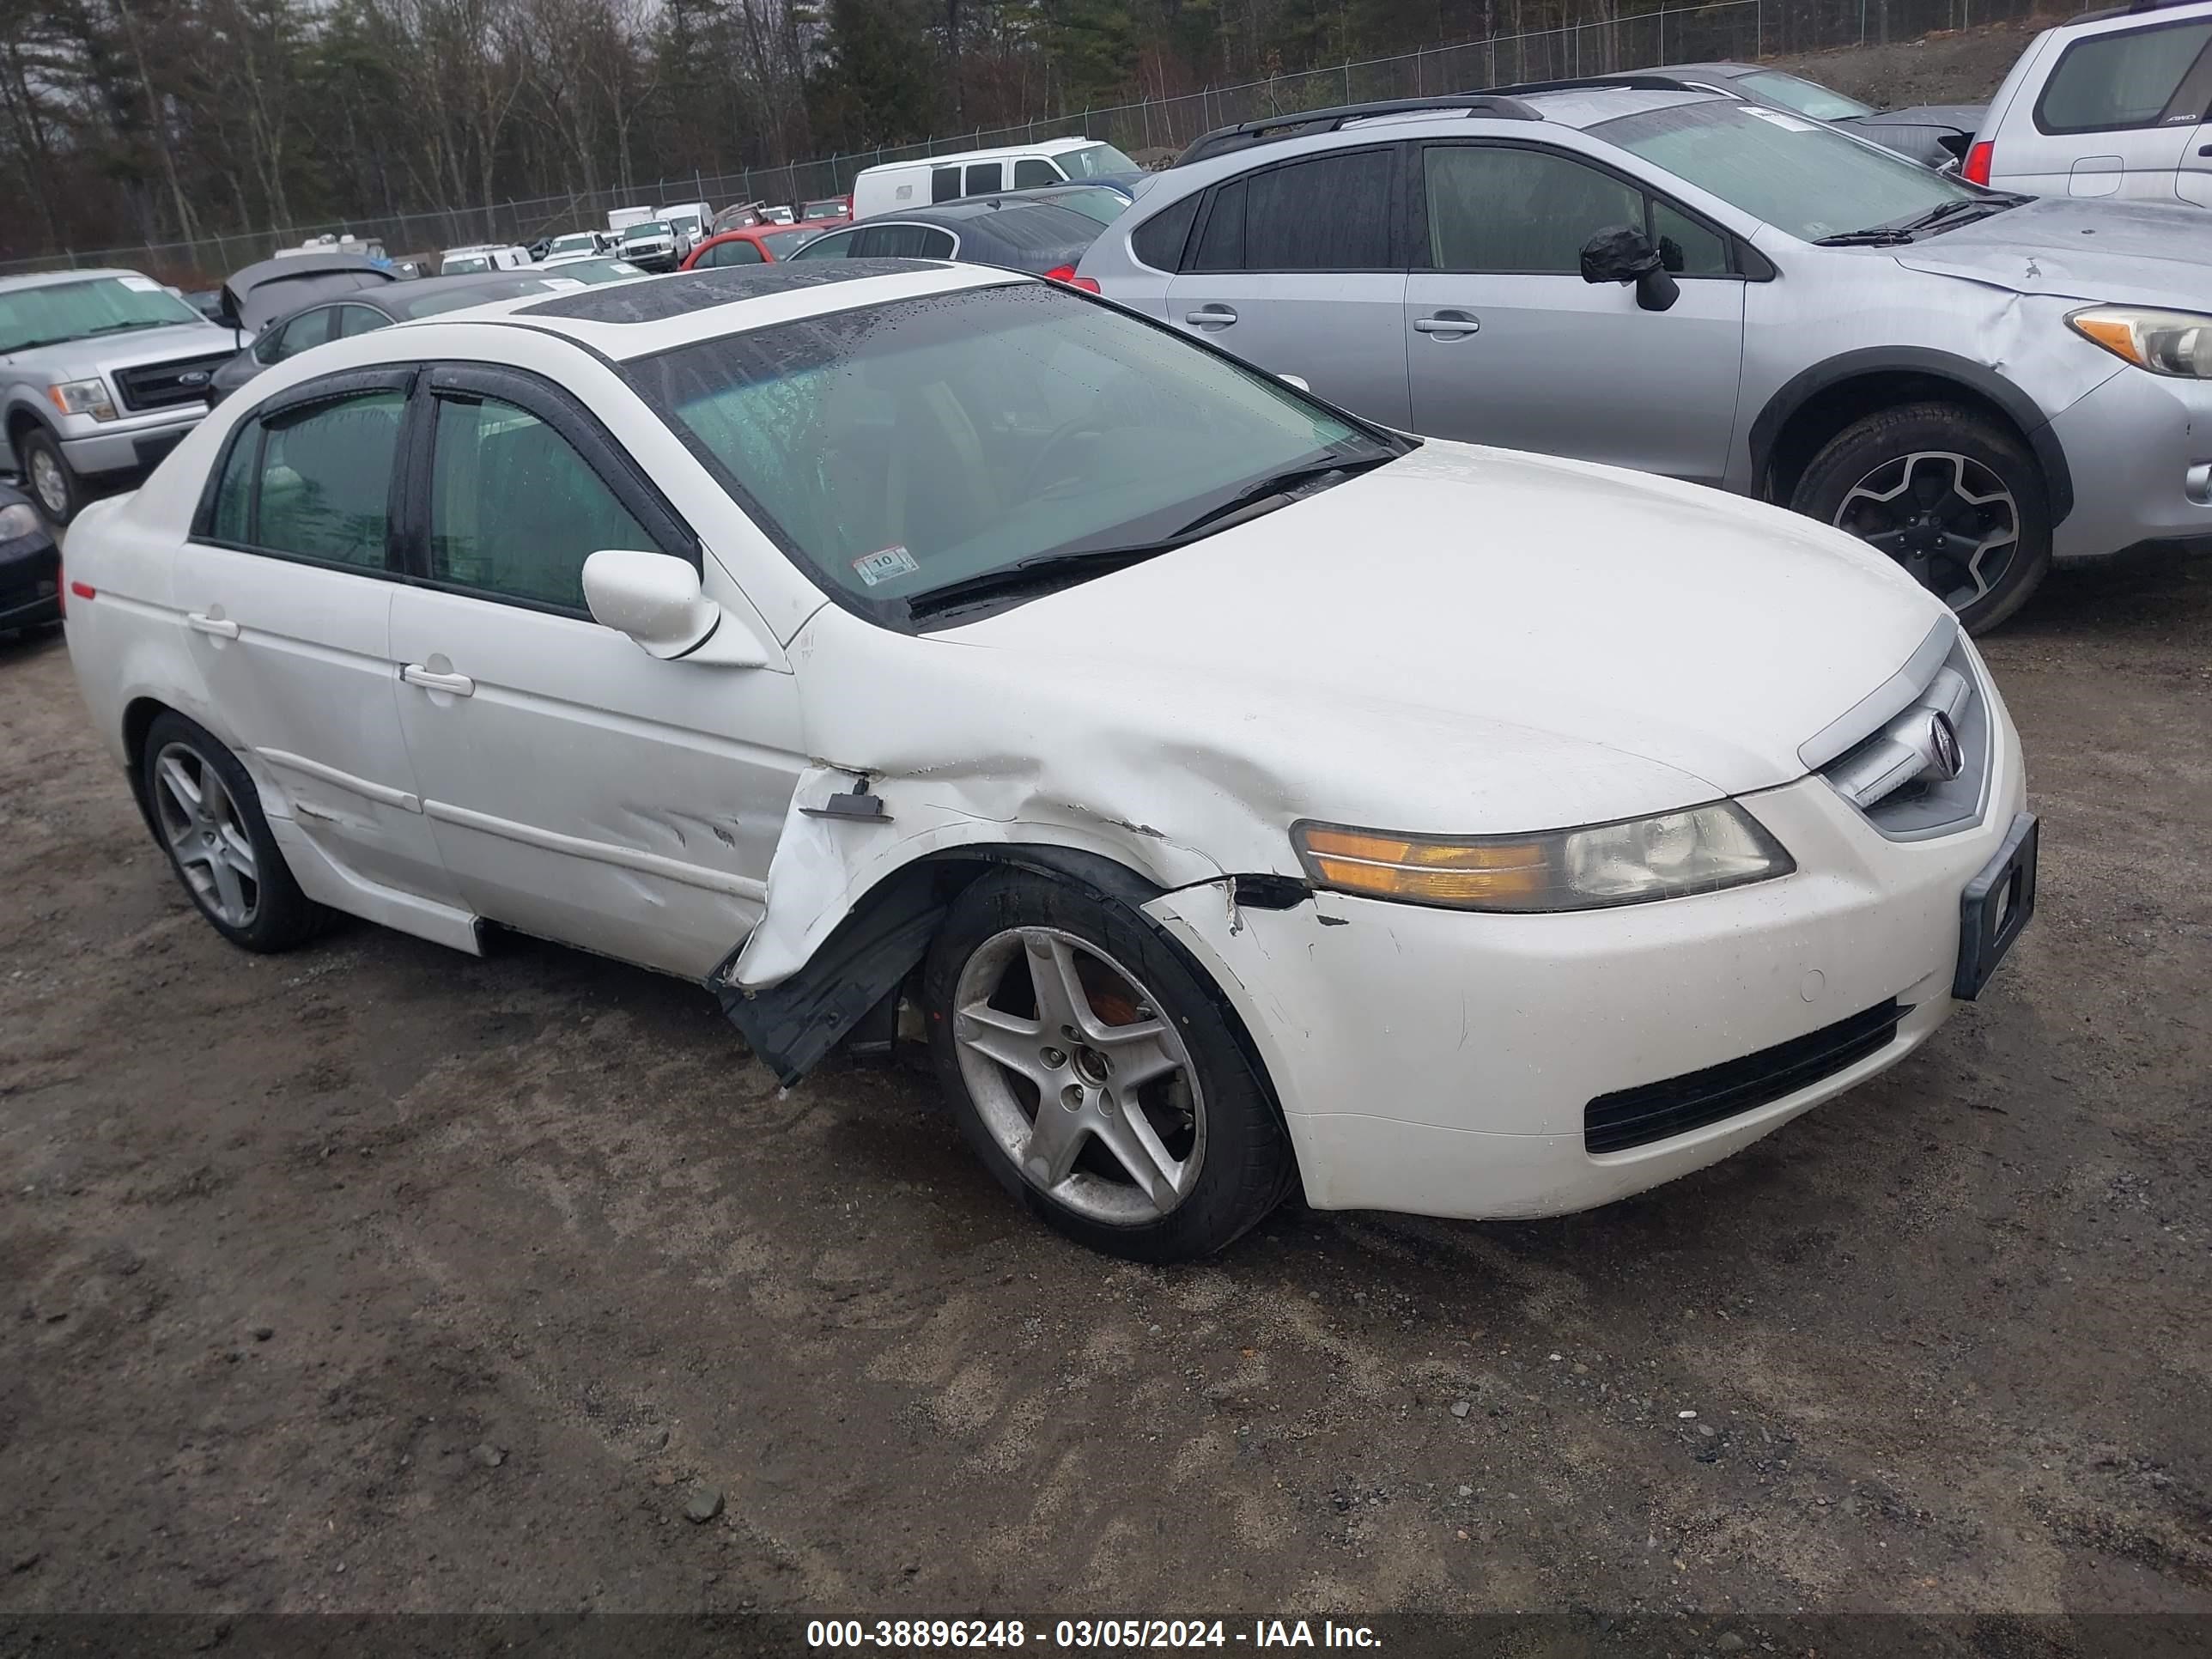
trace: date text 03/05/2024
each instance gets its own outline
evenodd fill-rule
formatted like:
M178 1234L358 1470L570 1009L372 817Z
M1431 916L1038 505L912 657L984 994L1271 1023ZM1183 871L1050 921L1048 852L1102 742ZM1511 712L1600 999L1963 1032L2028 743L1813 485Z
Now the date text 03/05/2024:
M1381 1638L1367 1626L1322 1620L1255 1619L1246 1624L1217 1620L1060 1620L1051 1622L978 1619L899 1620L816 1620L806 1625L806 1644L811 1649L908 1649L1053 1647L1061 1649L1168 1649L1210 1647L1376 1649Z

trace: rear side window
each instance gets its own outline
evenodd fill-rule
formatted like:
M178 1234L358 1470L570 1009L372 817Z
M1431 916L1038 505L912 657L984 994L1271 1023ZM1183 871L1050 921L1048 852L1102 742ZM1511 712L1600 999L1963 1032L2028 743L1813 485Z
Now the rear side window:
M855 258L951 258L956 245L951 234L933 227L900 224L870 226L855 233L847 256Z
M1048 186L1062 182L1057 172L1048 162L1038 158L1023 158L1014 162L1013 184L1016 188Z
M590 553L604 549L652 550L657 545L575 449L554 428L521 409L492 398L465 400L441 397L438 401L432 476L430 568L433 578L483 592L580 611L586 610L580 571Z
M1180 267L1203 193L1194 193L1165 209L1138 228L1132 236L1131 246L1137 258L1147 265L1162 271L1175 271Z
M1620 227L1645 228L1643 193L1610 176L1559 154L1522 149L1442 144L1424 150L1424 170L1430 264L1435 270L1462 272L1579 274L1580 249L1599 231Z
M974 195L995 192L1002 189L1003 165L998 162L969 164L965 170L965 193Z
M1395 150L1379 149L1327 155L1269 169L1249 176L1245 214L1243 268L1253 270L1368 270L1394 269L1391 232L1393 184L1397 170Z
M287 411L247 423L233 442L215 501L211 532L216 540L319 562L380 571L386 568L389 495L405 395L389 389Z
M346 337L375 331L390 325L390 319L374 308L361 305L347 305L337 308L337 337Z
M255 344L255 356L265 366L272 366L311 346L326 342L330 337L336 307L324 307L302 313L275 329Z
M1246 179L1239 179L1218 187L1212 192L1187 268L1200 271L1228 271L1243 269L1245 205L1248 186Z
M815 238L788 256L792 259L830 259L855 257L855 245L860 234L857 230L832 234Z
M2203 64L2212 45L2212 20L2200 20L2103 35L2077 41L2065 48L2044 88L2035 109L2035 125L2045 134L2081 133L2169 125L2193 125L2205 119L2212 92L2207 85Z
M933 169L932 174L932 202L936 203L956 199L962 195L962 173L958 167Z

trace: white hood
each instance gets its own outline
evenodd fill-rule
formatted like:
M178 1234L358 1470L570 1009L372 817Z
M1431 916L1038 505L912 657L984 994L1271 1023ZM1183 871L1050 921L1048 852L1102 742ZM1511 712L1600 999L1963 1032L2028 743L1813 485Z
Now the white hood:
M1443 834L1519 833L1655 813L1795 780L1800 745L1861 702L1906 663L1944 610L1891 564L1840 532L1715 491L1566 461L1432 441L1401 461L1170 554L954 629L910 637L824 605L793 640L809 754L770 872L766 914L736 966L740 984L772 985L802 966L857 897L914 857L980 842L1045 842L1097 852L1170 889L1233 874L1299 873L1288 830L1301 817ZM863 776L883 816L862 827L817 813Z
M1803 775L1798 747L1898 671L1943 610L1886 559L1841 532L1716 490L1576 462L1437 441L1389 466L1164 557L1042 599L957 632L960 641L1012 651L1046 651L1109 697L1133 679L1156 681L1195 720L1342 725L1367 751L1419 734L1411 759L1463 733L1469 767L1496 750L1605 750L1682 774L1684 793L1706 799L1778 785ZM1358 756L1314 757L1319 772L1357 766ZM1429 822L1395 827L1491 828Z

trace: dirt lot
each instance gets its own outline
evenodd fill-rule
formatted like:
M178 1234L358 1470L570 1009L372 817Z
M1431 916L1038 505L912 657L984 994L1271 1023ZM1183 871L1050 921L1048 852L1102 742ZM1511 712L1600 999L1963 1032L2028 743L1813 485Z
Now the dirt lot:
M1908 1063L1723 1166L1606 1212L1544 1224L1474 1225L1288 1210L1213 1265L1152 1272L1091 1258L1026 1224L962 1149L917 1076L844 1064L782 1096L697 989L549 946L471 960L362 925L285 959L234 953L192 915L85 726L58 641L0 645L0 1279L11 1305L0 1358L0 1609L779 1609L848 1612L1608 1608L2212 1609L2211 1128L2212 563L2165 557L2063 576L1990 649L2030 746L2034 805L2046 816L2041 916L1989 995ZM725 1495L713 1520L684 1518L702 1486Z
M1901 107L1919 103L1979 103L1988 101L2034 33L2062 19L2048 16L1960 31L1942 32L1904 41L1775 57L1772 64L1883 107Z

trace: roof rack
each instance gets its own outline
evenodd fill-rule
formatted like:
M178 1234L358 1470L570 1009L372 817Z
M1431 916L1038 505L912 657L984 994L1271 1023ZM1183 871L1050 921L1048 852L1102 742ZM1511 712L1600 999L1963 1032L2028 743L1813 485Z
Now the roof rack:
M1209 131L1193 142L1172 165L1180 166L1281 139L1337 131L1351 122L1425 112L1462 112L1469 117L1542 121L1540 112L1521 100L1528 94L1587 88L1698 91L1702 89L1672 76L1633 74L1523 83L1451 94L1382 100L1279 114Z

